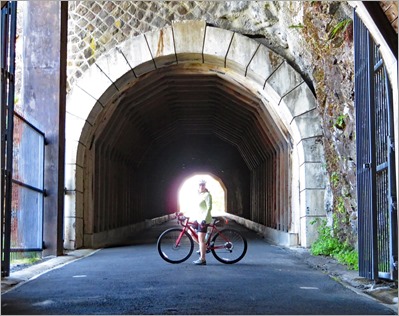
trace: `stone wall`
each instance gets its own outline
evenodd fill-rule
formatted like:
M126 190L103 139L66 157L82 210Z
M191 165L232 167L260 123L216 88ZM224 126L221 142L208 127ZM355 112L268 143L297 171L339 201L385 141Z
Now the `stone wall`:
M156 29L171 25L172 21L193 20L205 20L208 24L243 34L255 39L285 58L295 70L299 72L313 90L317 98L318 108L324 120L323 128L325 137L324 148L326 156L325 167L330 179L325 200L325 210L329 215L333 212L347 225L342 225L342 238L354 241L356 237L356 187L354 118L353 51L351 28L352 11L346 2L258 1L199 2L195 1L123 1L113 2L78 1L69 3L68 74L68 91L87 69L103 54L129 38Z

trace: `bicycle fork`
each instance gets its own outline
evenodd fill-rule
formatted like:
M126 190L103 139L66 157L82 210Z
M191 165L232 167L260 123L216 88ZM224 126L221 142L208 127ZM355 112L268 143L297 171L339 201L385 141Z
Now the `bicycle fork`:
M182 238L183 234L184 236L185 230L183 229L176 240L175 247L176 248L178 248L180 246L180 242Z

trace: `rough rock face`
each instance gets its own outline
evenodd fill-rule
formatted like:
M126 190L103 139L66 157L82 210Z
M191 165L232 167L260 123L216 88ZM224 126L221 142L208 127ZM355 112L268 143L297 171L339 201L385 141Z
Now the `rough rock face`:
M127 38L169 25L172 21L191 20L204 20L209 24L243 34L254 38L285 58L305 79L316 95L319 110L323 118L325 161L326 172L330 180L330 184L327 190L325 207L330 219L338 220L340 237L356 245L357 218L356 191L354 92L354 74L352 32L352 10L346 2L294 1L229 1L225 2L197 1L116 1L74 1L69 3L68 72L68 83L70 88L82 74L101 55Z

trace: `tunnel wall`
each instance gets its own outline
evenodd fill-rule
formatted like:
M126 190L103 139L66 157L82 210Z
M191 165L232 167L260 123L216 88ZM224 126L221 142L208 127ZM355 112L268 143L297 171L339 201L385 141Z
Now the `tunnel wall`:
M101 114L109 104L116 103L123 87L128 87L136 79L131 72L137 77L172 64L199 63L224 67L224 79L237 81L250 90L262 100L264 107L260 112L266 111L275 117L277 126L289 134L290 149L285 148L281 153L290 152L290 162L287 155L276 155L273 164L281 164L286 173L288 183L279 183L275 194L288 186L286 205L280 205L279 209L287 208L289 215L275 216L274 225L283 231L289 228L290 232L296 234L298 243L306 247L315 239L315 229L309 222L316 217L325 217L324 203L325 175L322 166L324 160L322 145L320 141L322 137L320 117L317 111L314 96L303 80L283 59L255 41L236 33L208 26L203 21L177 22L170 27L137 36L128 40L122 45L103 56L91 68L87 70L68 96L67 109L67 164L66 169L67 189L75 193L66 196L66 248L92 247L97 246L94 233L95 204L87 194L92 191L91 183L94 172L92 165L94 157L90 154ZM266 199L256 189L267 174L267 166L260 166L251 179L250 202L251 213L246 215L250 221L264 221L265 225L269 225L264 215ZM145 218L138 212L136 221ZM121 180L128 186L128 180ZM257 206L252 199L258 199ZM162 50L158 45L162 41Z

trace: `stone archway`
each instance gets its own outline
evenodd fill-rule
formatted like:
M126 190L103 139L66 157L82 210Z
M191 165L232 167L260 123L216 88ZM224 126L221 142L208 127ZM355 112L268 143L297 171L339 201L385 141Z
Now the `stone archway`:
M288 233L282 234L247 220L241 220L243 224L260 231L268 238L285 245L291 245L298 242L307 248L315 238L315 228L309 223L316 217L324 217L325 174L323 168L324 157L322 145L321 120L317 111L314 95L299 74L282 58L254 40L237 33L209 26L202 21L176 22L172 26L137 36L126 41L103 56L87 70L68 96L67 105L66 130L66 186L68 194L65 199L65 248L78 248L84 245L95 246L92 234L85 233L85 226L92 225L91 211L93 206L85 193L90 189L90 176L94 171L87 168L92 162L93 157L87 156L86 151L91 148L97 131L119 103L121 95L134 86L140 78L155 71L173 66L201 70L205 73L217 73L227 81L232 81L248 90L262 102L265 112L274 119L276 129L281 130L281 135L289 135L287 142L291 142L290 182L290 208L292 212L292 226ZM102 239L112 237L112 234L98 237Z

